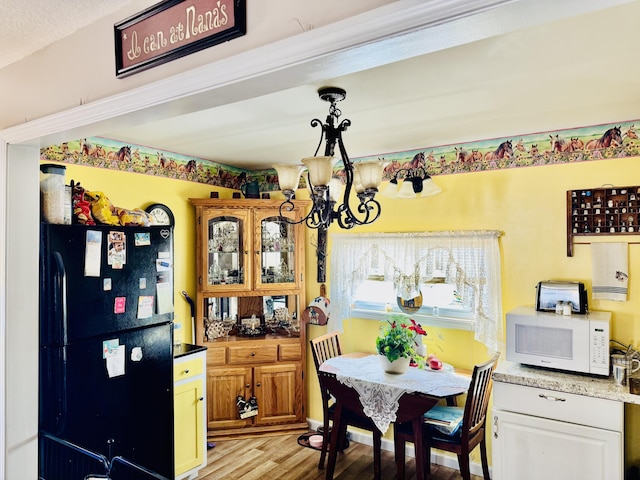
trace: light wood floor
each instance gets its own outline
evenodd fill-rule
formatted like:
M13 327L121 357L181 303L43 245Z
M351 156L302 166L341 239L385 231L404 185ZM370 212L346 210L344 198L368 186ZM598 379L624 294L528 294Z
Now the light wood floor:
M250 439L217 441L216 446L208 451L208 465L202 470L196 480L321 480L325 480L325 471L317 468L320 452L316 450L300 446L297 442L298 434L262 437ZM350 446L344 453L339 455L333 480L365 480L373 478L373 454L370 446L352 442ZM393 453L382 450L382 480L396 480L396 471ZM431 480L458 480L462 478L458 471L435 465L431 465ZM405 480L415 480L415 463L413 458L407 458ZM472 476L472 480L482 480L481 477Z

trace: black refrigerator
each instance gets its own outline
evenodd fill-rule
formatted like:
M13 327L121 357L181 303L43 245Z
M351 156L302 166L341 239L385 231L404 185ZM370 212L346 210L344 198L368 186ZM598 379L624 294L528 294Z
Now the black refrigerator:
M40 338L39 375L40 479L53 480L99 474L93 466L84 466L70 454L67 460L63 450L49 452L43 441L52 438L102 456L112 479L174 478L173 429L173 233L171 227L133 227L42 224L40 246ZM139 467L127 473L113 462L114 458ZM134 471L148 471L152 475L130 473Z

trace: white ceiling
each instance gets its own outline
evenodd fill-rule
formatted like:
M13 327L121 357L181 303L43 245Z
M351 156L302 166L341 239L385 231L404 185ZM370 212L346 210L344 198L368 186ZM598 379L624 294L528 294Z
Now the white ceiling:
M637 53L640 42L640 0L582 15L577 11L569 18L558 20L553 15L553 2L541 1L549 13L548 22L368 70L322 81L182 116L106 132L102 136L251 169L267 168L274 163L299 163L299 159L313 154L319 139L319 129L310 127L311 118L325 119L328 105L317 98L316 89L325 84L347 89L347 98L338 105L352 124L343 137L351 158L479 140L640 118L640 64ZM99 4L103 1L86 1L64 3ZM112 2L122 6L126 1Z
M134 0L64 0L60 1L52 0L0 0L0 68L20 60L94 22L99 19L115 12Z

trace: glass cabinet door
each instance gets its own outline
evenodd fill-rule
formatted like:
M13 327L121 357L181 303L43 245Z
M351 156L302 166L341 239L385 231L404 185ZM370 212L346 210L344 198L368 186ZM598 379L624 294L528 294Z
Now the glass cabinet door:
M247 261L250 247L249 242L249 228L247 212L210 211L203 217L203 225L206 230L207 245L202 246L206 249L205 273L203 271L202 285L204 291L214 291L222 289L226 291L243 290L251 286L251 267Z
M296 245L296 241L303 241L295 238L300 226L283 221L278 213L268 212L256 212L256 225L257 241L259 258L257 267L259 270L256 274L257 287L270 289L274 287L281 288L296 288L300 282L300 265L301 259L298 258ZM292 215L288 218L295 219Z

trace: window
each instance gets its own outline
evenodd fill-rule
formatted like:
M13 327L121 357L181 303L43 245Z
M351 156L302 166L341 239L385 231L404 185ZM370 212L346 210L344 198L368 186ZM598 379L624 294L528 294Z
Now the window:
M384 320L387 312L405 312L421 324L468 330L473 330L473 312L463 305L455 286L444 282L428 283L421 283L415 296L408 299L399 299L392 281L385 281L384 278L370 276L359 285L355 292L351 315L355 317ZM403 302L404 310L399 306L399 302Z
M499 249L498 244L499 232L456 231L452 232L429 232L406 234L336 234L331 237L330 282L332 309L329 327L341 329L341 319L352 317L383 319L388 309L399 312L398 299L402 299L403 309L412 311L411 315L426 324L473 330L476 338L492 350L497 350L502 338L502 323Z

